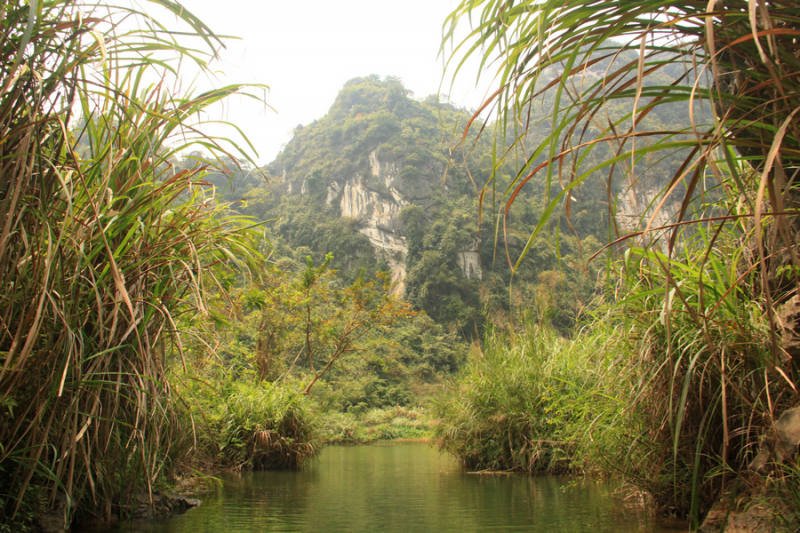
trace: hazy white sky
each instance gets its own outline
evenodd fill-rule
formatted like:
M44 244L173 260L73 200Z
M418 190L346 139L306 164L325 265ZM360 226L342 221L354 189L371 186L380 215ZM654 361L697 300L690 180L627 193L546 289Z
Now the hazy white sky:
M345 82L355 77L373 74L397 76L418 99L438 92L442 76L443 60L438 55L442 37L442 26L446 16L458 5L456 0L183 0L184 6L208 24L217 34L237 36L242 40L227 40L221 61L214 66L225 74L216 83L246 82L267 84L271 89L266 98L275 112L251 100L235 98L229 100L220 118L236 123L248 136L258 152L257 162L271 162L290 137L291 130L299 124L307 124L325 115ZM476 109L486 91L473 89L476 69L461 77L458 87L451 91L449 81L442 90L457 105Z

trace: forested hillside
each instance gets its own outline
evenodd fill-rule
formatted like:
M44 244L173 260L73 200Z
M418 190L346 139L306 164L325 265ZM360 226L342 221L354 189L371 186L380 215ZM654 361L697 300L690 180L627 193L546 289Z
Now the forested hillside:
M528 181L504 225L491 195L480 198L486 186L507 187L518 170L513 158L499 159L504 149L486 136L477 139L478 124L461 138L472 113L438 101L435 95L416 100L397 79L372 76L348 81L325 116L306 126L298 125L293 137L274 162L263 168L243 171L230 164L233 175L213 174L207 178L232 202L236 210L258 220L274 220L265 226L276 255L302 262L309 253L317 262L332 252L332 265L347 283L355 279L363 268L370 275L379 269L391 272L396 291L440 324L468 339L479 339L488 321L507 326L520 318L520 310L549 322L566 335L596 288L600 261L589 263L588 258L616 236L607 223L613 219L626 230L640 216L671 173L674 160L637 160L636 167L642 178L634 188L622 180L608 182L600 171L568 199L571 208L532 244L528 259L514 275L515 294L509 298L510 260L516 261L526 244L525 229L535 225L545 207L546 178ZM554 101L550 94L531 108L531 129L525 142L537 143L547 135ZM687 128L688 114L667 108L647 118L647 126L671 130ZM613 152L608 145L577 165L576 171L586 171ZM601 61L589 74L597 77L609 64ZM481 228L477 214L483 207Z

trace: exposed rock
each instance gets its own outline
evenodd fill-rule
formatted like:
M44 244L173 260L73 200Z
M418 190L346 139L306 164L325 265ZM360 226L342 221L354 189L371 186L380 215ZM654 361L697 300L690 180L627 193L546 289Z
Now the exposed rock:
M63 533L69 531L69 529L64 517L64 513L54 514L50 512L39 517L39 530L43 533Z
M341 190L341 185L337 182L334 181L328 185L327 192L326 205L331 206Z
M780 417L775 423L778 440L776 450L776 455L779 460L785 460L791 457L796 453L798 444L800 444L800 407L796 407L784 411Z
M655 217L650 225L652 229L667 225L674 222L673 218L681 204L674 201L665 203L656 214L655 207L659 205L664 188L653 180L649 180L644 177L639 177L634 184L629 177L626 181L624 189L617 202L616 218L622 230L629 232L646 229L640 224L643 219L647 224L655 213Z
M755 504L749 506L743 510L731 510L729 514L729 505L719 502L712 507L699 531L703 533L718 533L724 530L725 533L772 533L775 529L775 520L772 510L765 505Z
M776 317L781 333L781 344L784 352L790 357L796 360L800 360L800 296L796 295L778 307Z
M482 280L482 272L477 239L471 248L471 249L459 251L457 257L457 263L468 279L473 279Z
M198 499L193 498L189 498L183 495L172 495L172 500L178 503L179 507L184 510L188 510L190 508L197 507L201 505L202 501Z
M793 458L797 452L800 441L800 407L794 407L783 412L774 425L775 429L775 435L764 435L761 440L759 451L753 461L748 465L748 469L755 472L763 473L771 462L781 463Z
M748 469L752 471L757 473L761 473L765 471L771 457L771 453L766 449L762 448L751 463L748 465Z
M39 530L43 533L62 533L69 530L70 523L67 514L67 500L65 495L57 492L55 503L53 508L40 515L38 521Z
M397 283L396 293L402 294L405 290L404 281L407 271L406 259L408 251L407 242L399 216L401 209L412 204L419 205L428 211L433 205L433 197L443 170L435 162L424 165L420 172L412 177L403 176L403 162L382 160L377 149L368 155L369 173L365 175L358 174L333 180L327 185L326 204L339 206L342 217L351 217L359 220L362 224L358 231L368 237L379 258L387 260L392 273L392 281ZM482 279L477 239L470 248L458 251L457 264L469 279ZM304 181L300 187L286 182L284 190L287 195L306 193L307 188Z
M363 223L358 231L367 236L378 254L384 257L392 270L392 281L397 283L396 292L402 294L404 290L403 281L406 275L406 256L408 250L405 237L397 231L400 226L399 213L408 203L397 190L391 187L392 179L386 179L388 196L367 188L367 181L357 176L350 179L344 184L340 202L341 216L358 218Z
M398 284L394 292L401 294L405 291L404 282L407 271L406 257L408 252L407 242L399 216L401 209L412 204L419 205L428 211L433 205L433 197L444 168L437 162L428 162L413 176L404 176L402 171L404 167L402 160L382 160L377 149L368 154L369 171L348 176L340 176L327 183L325 203L330 206L338 205L342 217L356 218L361 224L358 231L368 237L378 257L386 261L392 272L392 281ZM472 249L464 250L457 259L465 275L478 280L482 276L476 246ZM280 192L287 195L308 194L307 180L286 181L284 168L284 181Z
M146 491L142 491L137 495L136 502L136 507L132 515L134 519L139 520L161 519L184 512L189 509L200 505L202 501L195 499L186 497L182 495L170 494L153 494L153 500L151 505L150 499Z

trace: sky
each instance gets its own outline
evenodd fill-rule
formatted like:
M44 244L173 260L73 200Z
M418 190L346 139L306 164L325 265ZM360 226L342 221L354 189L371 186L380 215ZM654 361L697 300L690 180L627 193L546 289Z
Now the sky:
M443 71L443 59L439 54L442 38L442 26L447 16L459 3L455 0L239 0L183 0L183 5L202 20L218 35L237 36L240 40L226 39L220 60L211 66L217 72L215 80L201 79L196 83L201 90L208 82L220 85L236 82L265 84L270 87L265 100L274 111L251 99L233 97L208 117L234 123L244 131L258 153L255 159L260 165L272 161L291 136L291 131L299 124L305 125L325 115L346 81L372 74L397 77L420 99L439 92ZM441 92L448 95L453 104L471 109L478 108L488 86L485 82L482 89L475 88L476 67L460 76L454 88L447 81ZM206 127L211 134L218 133L215 127Z

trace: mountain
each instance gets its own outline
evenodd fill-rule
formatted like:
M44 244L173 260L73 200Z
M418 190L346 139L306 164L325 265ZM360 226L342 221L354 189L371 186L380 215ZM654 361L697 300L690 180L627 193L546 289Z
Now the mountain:
M379 261L388 264L399 293L405 291L404 283L408 272L408 240L400 213L405 208L412 205L421 206L428 218L433 218L437 199L443 195L475 195L475 187L471 182L464 163L447 132L460 131L469 119L469 113L431 98L414 100L398 80L391 78L384 80L372 76L347 82L326 116L305 127L299 126L285 149L268 168L272 189L276 197L308 196L316 207L336 216L354 220L358 232L367 237ZM476 233L463 243L457 259L465 276L471 279L479 279L481 275Z
M247 198L236 206L243 213L261 220L280 219L267 227L277 255L300 262L309 254L318 262L330 251L345 283L363 271L390 270L397 294L402 294L440 323L452 325L471 337L489 320L501 320L516 308L535 309L541 319L546 316L566 331L594 291L597 267L585 264L588 256L610 240L607 219L613 215L624 230L634 227L629 220L642 212L672 174L670 161L637 160L634 169L645 187L631 188L621 179L609 184L604 174L593 175L572 194L569 220L564 216L551 230L562 235L558 240L543 235L533 243L527 259L514 276L519 295L509 296L510 272L505 255L516 259L546 204L548 185L545 176L528 181L516 200L505 230L494 226L501 205L494 204L491 193L484 198L482 227L478 229L479 193L486 183L494 182L494 189L501 194L519 171L520 161L508 156L501 161L502 139L495 141L488 126L484 135L476 137L481 124L474 125L462 143L462 134L472 114L431 96L416 100L398 79L371 76L348 81L325 116L305 126L299 125L283 151L263 169L209 177L229 200ZM553 105L552 95L546 94L541 106L532 106L528 146L535 146L548 132L548 107ZM600 146L583 161L580 171L613 156L615 147ZM646 120L667 128L682 117L653 115ZM609 208L608 190L616 197L616 204ZM529 164L533 165L545 159L541 155ZM665 219L675 206L667 205Z

